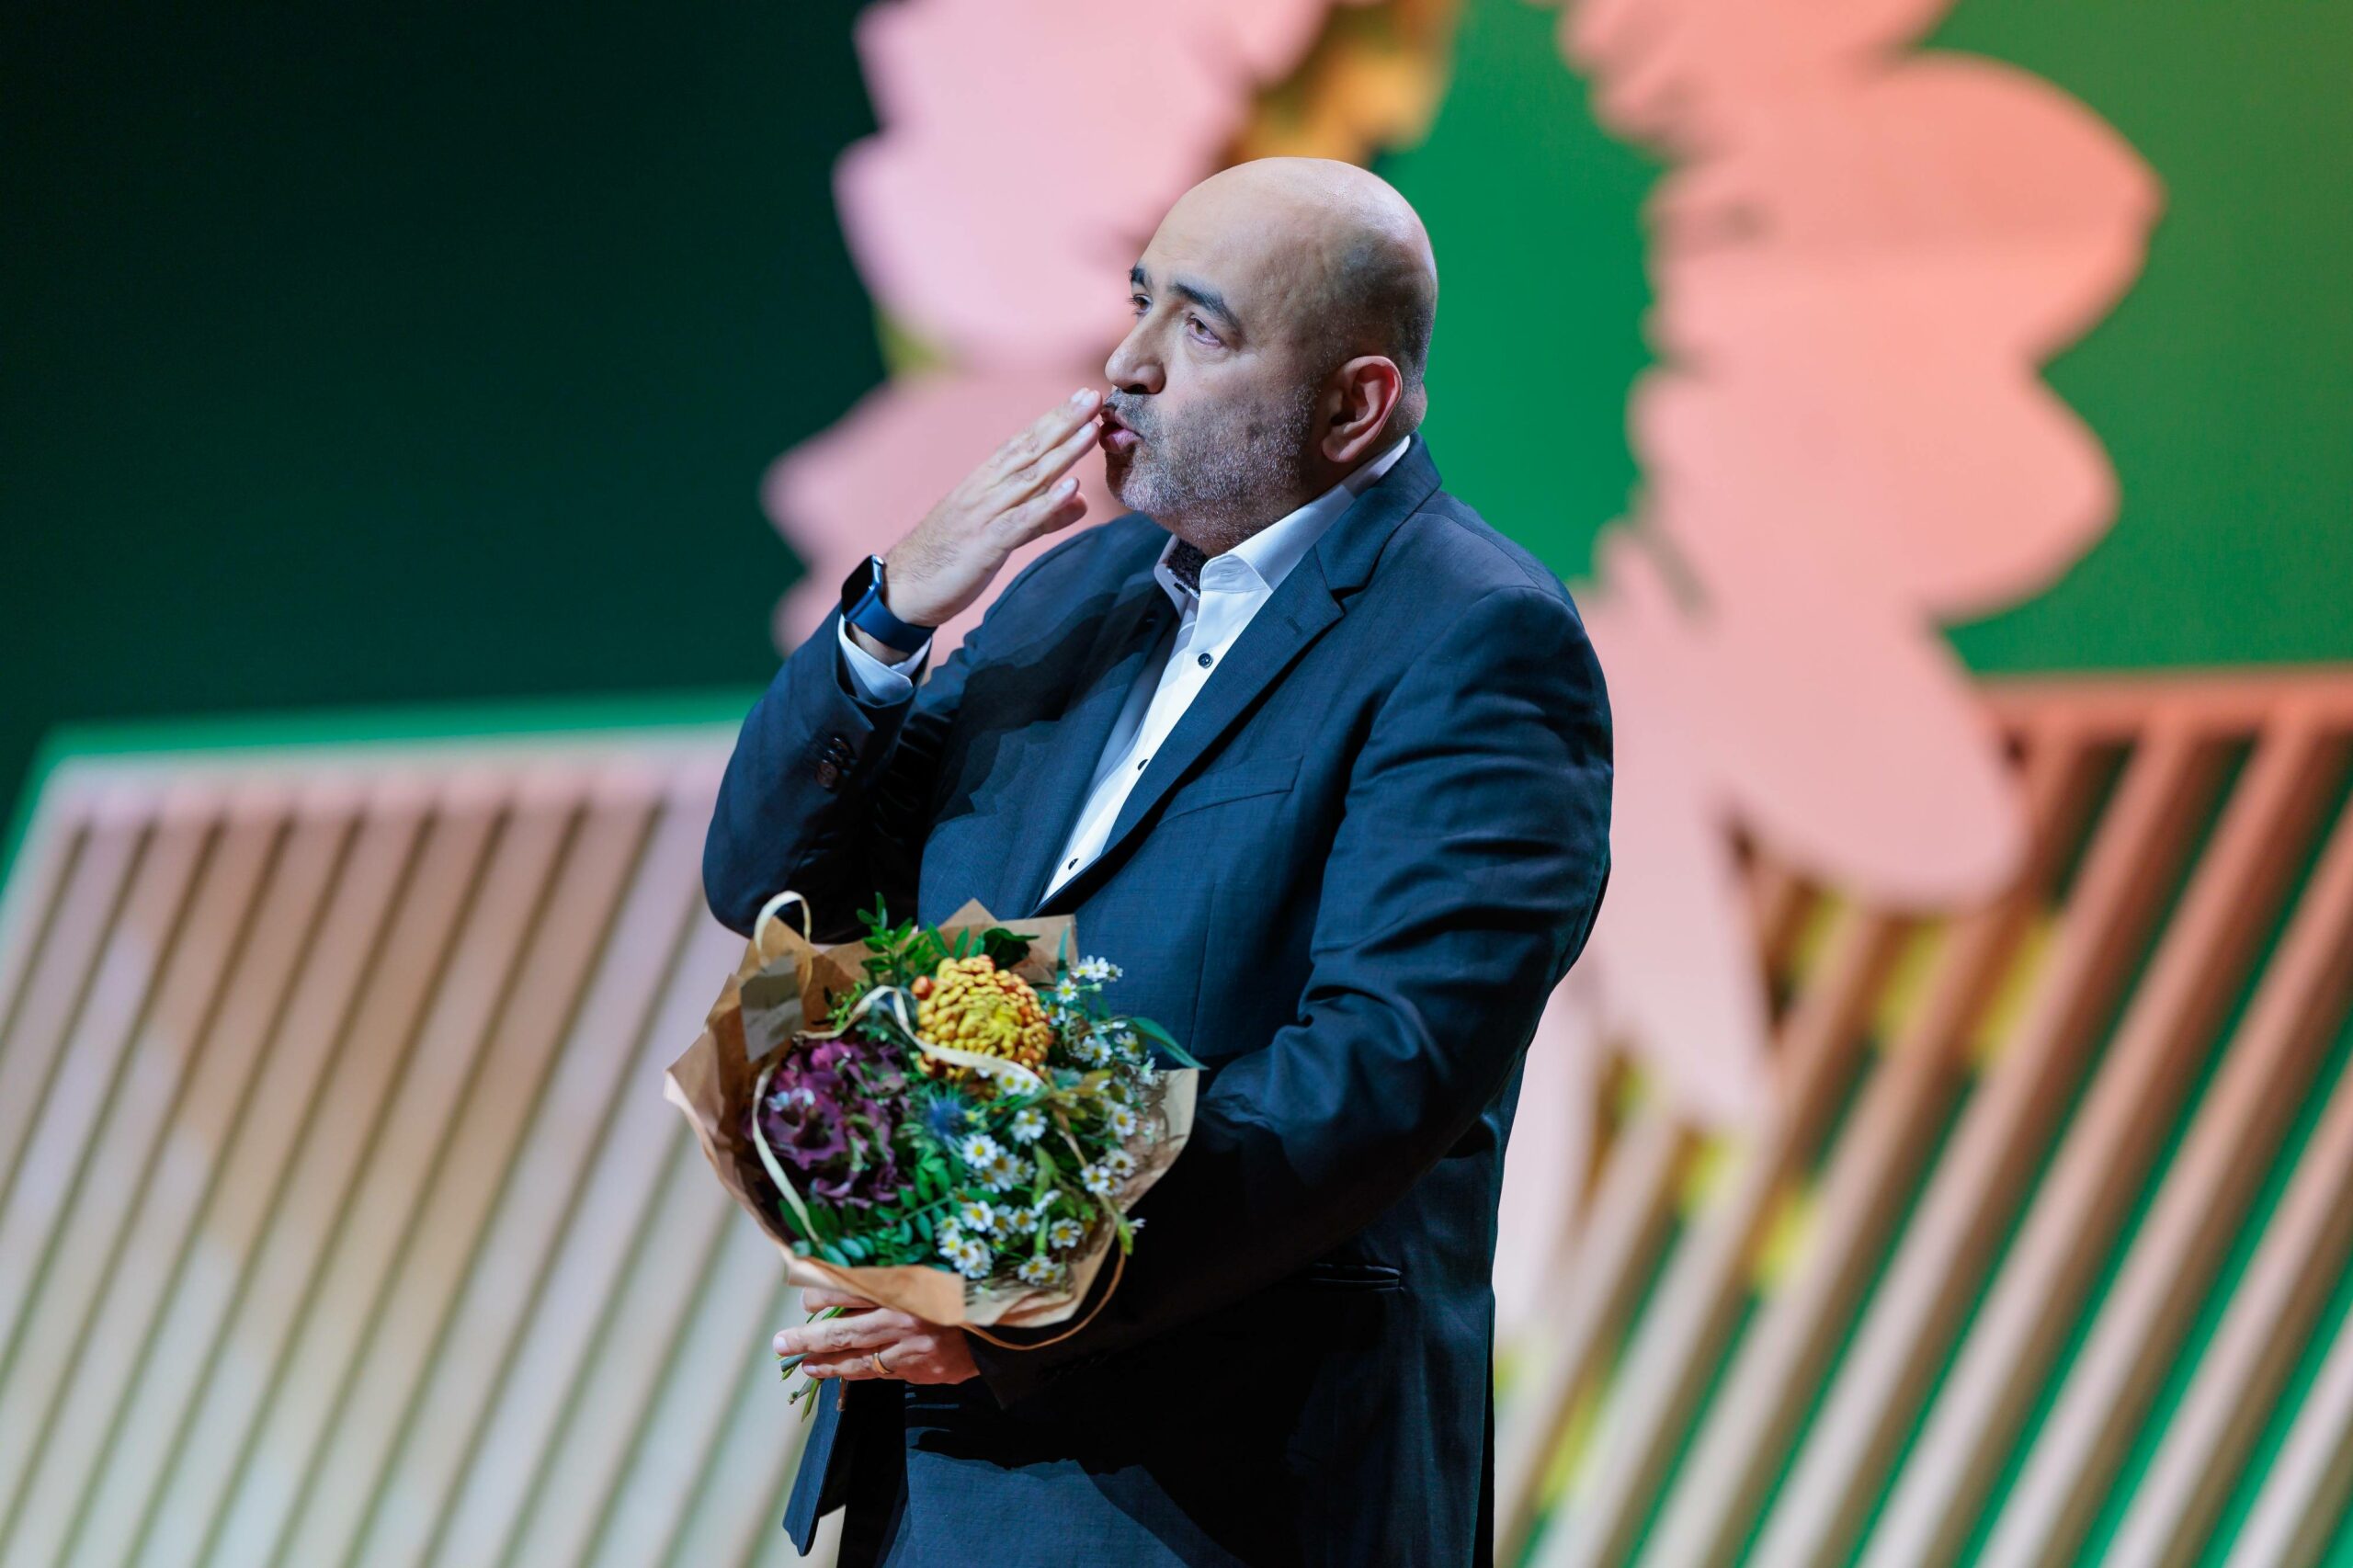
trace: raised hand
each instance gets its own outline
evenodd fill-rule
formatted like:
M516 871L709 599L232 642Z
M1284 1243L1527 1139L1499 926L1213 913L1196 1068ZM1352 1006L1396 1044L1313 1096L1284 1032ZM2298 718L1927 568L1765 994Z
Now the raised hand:
M980 597L1015 549L1041 535L1069 527L1085 515L1087 506L1072 467L1097 442L1100 394L1085 387L1010 438L947 494L885 557L885 603L893 615L915 626L938 626Z

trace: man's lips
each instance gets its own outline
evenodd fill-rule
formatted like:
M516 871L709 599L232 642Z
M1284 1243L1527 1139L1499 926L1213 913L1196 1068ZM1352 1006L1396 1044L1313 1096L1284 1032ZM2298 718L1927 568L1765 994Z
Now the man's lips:
M1101 435L1098 442L1107 454L1126 457L1140 443L1140 437L1129 428L1107 407L1100 415Z

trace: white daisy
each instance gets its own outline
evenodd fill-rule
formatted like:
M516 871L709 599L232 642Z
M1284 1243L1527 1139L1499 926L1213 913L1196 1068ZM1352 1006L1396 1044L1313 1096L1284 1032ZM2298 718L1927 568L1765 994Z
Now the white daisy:
M1102 1163L1116 1177L1124 1178L1133 1174L1138 1165L1136 1157L1126 1149L1116 1149L1108 1153Z
M1001 1153L980 1172L984 1181L995 1190L1003 1192L1017 1185L1025 1168L1009 1155Z
M1049 1245L1058 1249L1066 1249L1075 1246L1083 1236L1083 1229L1074 1220L1063 1218L1052 1221L1048 1230Z
M1123 971L1120 967L1098 956L1081 960L1074 968L1074 972L1079 979L1098 984L1120 977Z
M1018 1235L1028 1235L1035 1233L1040 1223L1040 1216L1033 1208L1024 1207L1008 1208L1003 1215L1007 1229L1013 1233Z
M994 1229L997 1219L997 1210L986 1200L972 1199L960 1204L956 1217L961 1225L968 1226L973 1231L985 1233Z
M961 1248L955 1260L958 1270L967 1278L977 1278L985 1276L992 1267L993 1258L989 1249L980 1243L968 1241Z
M1122 1139L1134 1135L1140 1125L1140 1120L1133 1111L1123 1104L1112 1104L1107 1111L1107 1122L1113 1133Z
M1060 1266L1046 1257L1034 1256L1023 1261L1017 1272L1018 1278L1025 1283L1042 1285L1053 1282L1062 1272Z
M952 1262L959 1256L965 1240L960 1229L950 1221L939 1226L937 1233L937 1248L939 1254Z
M977 1169L984 1167L998 1157L1002 1151L995 1140L983 1132L971 1134L964 1138L959 1146L959 1153L967 1165Z
M1010 1126L1010 1135L1017 1142L1025 1144L1034 1142L1046 1132L1048 1123L1044 1114L1035 1107L1028 1107L1017 1113Z
M1117 1183L1113 1174L1102 1164L1089 1164L1080 1172L1082 1183L1087 1191L1097 1196L1108 1196Z

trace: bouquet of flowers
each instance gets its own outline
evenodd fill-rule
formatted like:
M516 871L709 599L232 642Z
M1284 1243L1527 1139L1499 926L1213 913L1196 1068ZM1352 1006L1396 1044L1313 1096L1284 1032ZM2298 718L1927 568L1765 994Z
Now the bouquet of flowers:
M1102 958L1072 958L1075 929L1066 915L1006 928L974 901L940 927L888 924L881 907L862 914L864 939L820 950L776 916L797 894L781 894L763 911L743 963L725 986L697 1043L669 1069L665 1094L685 1110L723 1185L778 1245L796 1283L831 1287L940 1323L975 1327L1054 1324L1071 1316L1114 1245L1123 1260L1141 1225L1126 1212L1177 1156L1189 1131L1197 1064L1157 1023L1110 1012L1102 994L1120 971Z

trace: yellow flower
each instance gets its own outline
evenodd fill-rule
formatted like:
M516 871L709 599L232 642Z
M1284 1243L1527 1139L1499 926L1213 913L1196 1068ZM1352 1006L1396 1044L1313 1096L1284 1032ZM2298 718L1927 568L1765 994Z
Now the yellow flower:
M1019 976L999 969L985 956L942 960L932 975L917 983L916 1033L924 1042L1013 1061L1034 1070L1043 1063L1052 1034L1034 989ZM926 1074L961 1082L970 1070L926 1061L923 1065Z

